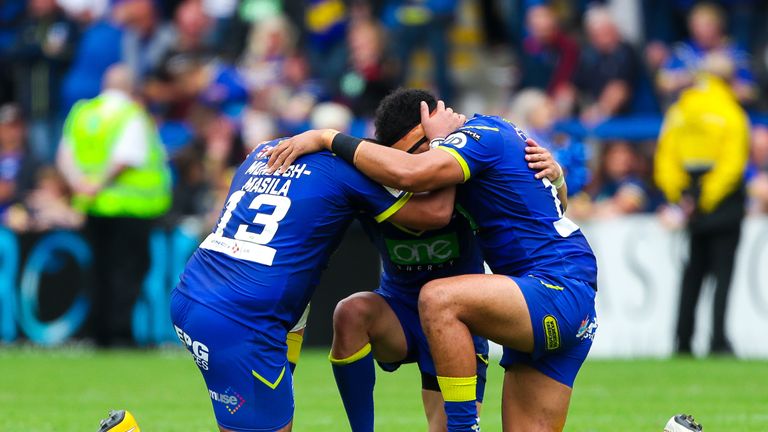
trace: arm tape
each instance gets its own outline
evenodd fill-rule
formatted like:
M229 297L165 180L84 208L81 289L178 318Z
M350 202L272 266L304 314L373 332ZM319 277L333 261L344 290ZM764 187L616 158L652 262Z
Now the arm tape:
M363 140L352 136L346 135L342 133L337 133L332 140L331 148L332 152L351 164L354 164L354 156L358 147Z

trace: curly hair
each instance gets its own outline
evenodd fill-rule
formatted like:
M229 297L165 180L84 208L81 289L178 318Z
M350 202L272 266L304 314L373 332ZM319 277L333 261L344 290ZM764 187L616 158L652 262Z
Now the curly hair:
M425 90L417 89L399 88L388 95L383 99L376 110L374 123L376 140L383 145L390 146L399 140L420 123L420 101L426 102L431 112L437 107L437 101L434 95Z

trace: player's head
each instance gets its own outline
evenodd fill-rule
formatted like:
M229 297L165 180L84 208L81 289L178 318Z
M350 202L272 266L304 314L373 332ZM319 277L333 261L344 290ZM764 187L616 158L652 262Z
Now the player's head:
M419 89L400 88L391 93L383 99L377 108L374 123L376 131L376 141L380 144L410 152L414 152L429 142L421 125L420 102L426 102L431 112L437 107L437 101L434 95L427 91Z

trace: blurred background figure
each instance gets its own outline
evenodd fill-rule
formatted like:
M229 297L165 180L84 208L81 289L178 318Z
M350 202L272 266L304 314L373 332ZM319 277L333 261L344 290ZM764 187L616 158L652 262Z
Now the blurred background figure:
M17 81L16 85L17 97L28 120L31 150L38 160L48 163L53 161L57 144L60 137L63 117L61 113L60 90L62 81L75 49L79 34L76 24L62 13L54 0L32 0L28 2L26 15L19 29L19 36L8 55L14 57L13 67Z
M561 166L568 180L568 196L579 195L590 181L590 176L586 146L579 140L567 134L555 130L556 121L563 119L558 117L554 101L541 90L527 89L518 93L511 105L507 116L517 125L543 146L547 147Z
M546 5L539 5L530 8L527 12L526 19L527 36L522 43L518 68L519 78L517 88L523 88L534 87L545 91L551 96L557 97L560 92L566 89L576 69L579 55L579 48L576 42L564 33L561 29L557 17L551 7Z
M382 99L397 87L397 70L388 50L388 46L384 29L374 20L368 18L354 22L351 26L348 34L349 56L346 72L339 83L338 94L352 109L356 116L369 119L374 117L375 110Z
M344 105L331 102L319 104L313 109L310 119L310 124L313 129L334 129L345 133L349 132L353 119L353 114L351 110Z
M655 160L655 180L669 202L678 206L688 219L688 230L690 237L690 254L684 270L677 328L677 353L691 354L691 341L695 324L695 310L706 275L713 275L716 284L714 301L713 330L710 349L711 353L732 354L732 348L725 334L725 317L732 272L741 232L741 224L745 211L744 175L749 151L749 125L747 115L740 105L731 82L737 78L733 59L723 53L714 53L706 56L701 63L701 71L692 87L683 91L678 102L672 105L665 116Z
M432 66L435 86L439 97L449 103L453 101L454 95L454 88L450 74L451 70L449 63L451 48L449 41L449 31L454 21L458 4L458 0L388 0L384 15L384 20L396 41L396 50L400 65L400 83L406 83L412 64L412 55L417 48L426 46L433 59Z
M34 186L36 171L39 167L39 163L27 148L26 141L26 126L22 116L20 107L14 104L0 105L0 217L6 221L12 221L14 215L9 213L13 205L19 203L30 189Z
M752 131L752 143L751 154L747 169L746 176L748 196L748 209L751 214L768 214L768 127L762 125L755 127Z
M141 59L143 51L141 42L151 37L156 25L156 14L152 0L117 0L104 18L95 17L86 12L83 19L94 19L93 23L89 22L83 23L87 27L74 53L71 66L62 83L61 93L62 101L62 112L66 113L80 99L92 98L98 95L102 76L110 65L120 62L128 63L136 75L142 71Z
M596 124L616 115L625 114L629 111L634 89L637 85L642 68L634 48L624 40L608 8L600 6L596 6L587 10L584 20L588 42L581 52L575 74L572 78L572 84L564 86L564 90L557 95L562 99L561 103L569 113L575 102L579 110L581 120L588 124Z
M94 278L91 296L93 304L92 310L93 328L97 345L105 347L132 343L131 321L134 305L139 296L149 265L149 237L154 221L167 211L171 203L169 174L167 170L165 155L154 124L141 106L132 100L135 84L135 76L125 64L116 64L106 71L101 94L95 98L77 103L67 117L58 155L58 165L74 192L74 206L87 215L86 230L93 253Z
M749 56L746 52L729 41L725 33L726 27L726 17L723 11L716 4L704 2L696 5L691 11L688 20L688 27L690 35L690 40L676 44L673 48L670 56L658 74L657 79L657 85L665 103L671 103L683 89L693 84L696 75L701 68L701 63L709 53L718 53L729 58L733 65L734 71L734 77L729 83L737 100L742 103L750 103L754 101L757 95L755 77L750 69Z
M593 191L594 203L590 212L592 216L600 218L612 218L647 211L650 203L648 186L643 179L641 173L641 159L637 150L634 145L626 141L619 140L606 143L603 152Z

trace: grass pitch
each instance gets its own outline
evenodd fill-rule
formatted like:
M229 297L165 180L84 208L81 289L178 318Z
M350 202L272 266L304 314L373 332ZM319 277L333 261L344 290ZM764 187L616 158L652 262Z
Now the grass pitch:
M181 350L99 352L81 349L46 350L35 348L0 348L0 431L93 432L109 409L124 408L134 412L144 432L191 432L216 430L209 398L201 377L189 355ZM708 432L729 431L768 431L768 362L721 359L675 359L671 360L587 361L577 380L566 430L583 432L598 431L661 431L667 419L677 412L693 413ZM307 350L302 355L295 383L297 406L294 431L342 431L348 428L325 351ZM376 430L384 432L420 431L427 430L420 402L420 379L414 366L410 365L393 374L378 373L376 393ZM500 431L500 394L502 370L497 366L491 368L482 423L484 431Z

